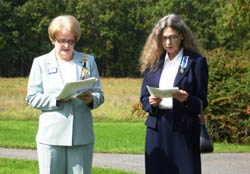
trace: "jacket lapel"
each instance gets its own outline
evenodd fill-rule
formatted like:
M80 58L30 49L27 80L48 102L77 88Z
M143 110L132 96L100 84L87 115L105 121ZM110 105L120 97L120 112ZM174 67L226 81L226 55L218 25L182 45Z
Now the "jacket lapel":
M47 65L48 71L50 71L50 69L55 69L56 67L57 74L55 83L58 85L60 85L62 87L65 85L63 80L62 75L59 68L56 58L55 53L55 49L54 49L48 54Z
M49 52L48 56L48 60L47 61L48 65L57 67L58 68L57 62L55 54L55 49L54 49L50 52Z
M82 69L83 65L82 54L78 52L74 51L74 58L76 65L76 77L77 75L76 80L78 80L76 81L81 80Z
M178 84L181 80L186 74L191 67L193 61L192 57L189 56L185 50L184 51L183 57L188 56L188 62L186 68L184 68L184 69L181 73L181 64L178 69L178 70L174 83L174 87L178 85Z
M165 55L166 53L162 55L159 61L159 64L157 70L154 74L154 76L153 80L156 80L152 83L156 85L155 87L159 87L159 83L161 75L164 65L165 59Z

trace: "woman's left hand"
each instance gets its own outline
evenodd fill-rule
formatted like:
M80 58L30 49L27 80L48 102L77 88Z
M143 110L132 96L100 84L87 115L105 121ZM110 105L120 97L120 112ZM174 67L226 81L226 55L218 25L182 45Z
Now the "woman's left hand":
M76 97L79 99L83 101L87 104L91 103L93 101L93 97L91 93L91 92L88 91L83 93Z
M187 100L189 94L185 91L183 90L179 90L179 91L172 94L173 98L177 99L178 101L183 102Z

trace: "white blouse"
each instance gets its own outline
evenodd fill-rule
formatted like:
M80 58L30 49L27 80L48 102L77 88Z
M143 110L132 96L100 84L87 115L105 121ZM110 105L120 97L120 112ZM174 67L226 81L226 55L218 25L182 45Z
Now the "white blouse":
M175 79L176 76L183 56L183 50L182 48L176 56L175 56L173 60L170 60L168 54L166 54L165 59L164 65L160 79L159 84L159 88L162 89L168 89L173 87ZM170 98L163 98L159 105L159 108L164 109L171 109L173 106L173 99L172 97Z
M73 59L70 61L66 61L59 59L57 59L57 60L59 67L64 83L72 82L77 80L76 75L76 65L74 61L74 59Z

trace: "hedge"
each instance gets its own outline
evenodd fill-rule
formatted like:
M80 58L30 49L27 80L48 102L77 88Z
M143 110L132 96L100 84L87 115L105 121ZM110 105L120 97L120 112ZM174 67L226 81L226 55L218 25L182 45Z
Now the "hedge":
M249 100L250 96L250 62L249 64L250 56L249 51L243 52L237 51L231 52L224 49L217 49L207 53L207 57L209 68L208 100L209 104L205 112L207 123L208 128L214 141L222 142L235 143L241 143L250 144L250 104Z

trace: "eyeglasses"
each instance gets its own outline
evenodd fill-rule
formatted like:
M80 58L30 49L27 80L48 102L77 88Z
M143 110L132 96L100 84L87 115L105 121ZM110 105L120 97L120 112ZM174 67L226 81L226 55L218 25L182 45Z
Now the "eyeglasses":
M75 43L75 41L73 40L57 39L57 42L62 45L63 44L69 43L67 44L71 45L74 45Z
M166 42L168 39L171 43L172 42L176 41L179 37L179 35L172 35L167 37L163 36L162 37L162 42Z

